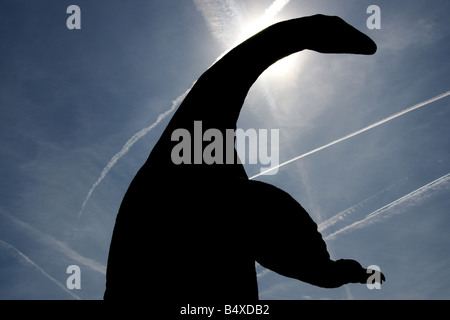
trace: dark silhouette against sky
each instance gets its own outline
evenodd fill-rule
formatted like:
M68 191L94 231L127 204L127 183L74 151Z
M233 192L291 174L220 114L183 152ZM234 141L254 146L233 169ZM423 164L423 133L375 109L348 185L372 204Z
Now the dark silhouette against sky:
M108 261L105 299L156 299L186 301L257 300L258 296L255 262L279 274L325 288L334 288L349 283L366 283L370 273L354 260L332 260L316 224L298 202L285 192L270 184L249 180L243 166L237 160L237 152L233 164L174 164L171 158L172 149L178 142L171 139L172 133L181 127L194 135L194 121L201 121L203 130L217 129L225 135L226 129L235 129L241 108L250 88L264 70L277 61L293 53L308 49L322 53L374 54L377 46L371 39L337 17L317 15L280 22L271 26L250 38L226 54L199 78L176 112L146 161L135 177L125 195L118 213L111 243Z

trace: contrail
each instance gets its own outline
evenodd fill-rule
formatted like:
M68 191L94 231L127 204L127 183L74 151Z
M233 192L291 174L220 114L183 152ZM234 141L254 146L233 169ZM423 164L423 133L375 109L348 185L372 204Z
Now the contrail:
M291 0L275 0L265 11L264 15L263 15L262 19L271 19L275 17L290 1Z
M272 21L275 17L290 1L291 0L275 0L265 11L263 15L258 21L255 26L255 28L259 28L260 30L253 29L257 32L273 23L273 21Z
M349 208L342 211L330 218L326 220L318 225L318 231L321 232L341 221L348 216L356 212L358 208L365 206L367 203L376 198L380 195L387 192L391 190L404 180L407 180L407 178L403 178L397 183L391 185L378 192L366 199L354 205Z
M80 211L78 215L78 219L80 218L87 203L92 194L95 189L102 181L108 173L120 158L124 156L134 144L151 130L155 127L165 118L174 111L177 106L181 103L190 90L191 88L184 93L175 99L172 103L171 108L158 116L156 121L149 126L141 130L135 134L129 139L118 153L114 155L102 171L100 176L97 180L92 186L87 195L83 203Z
M321 232L334 225L340 221L344 220L345 217L354 213L357 208L362 206L366 203L372 199L376 198L380 193L384 192L384 190L383 190L379 192L349 208L341 212L326 220L318 225L318 231Z
M252 36L258 32L272 24L275 17L291 0L275 0L266 10L265 8L264 14L254 23L244 30L240 35L238 39L237 43L241 42Z
M403 110L397 113L372 124L362 129L356 131L343 137L301 155L293 158L269 169L262 172L249 178L252 179L284 166L290 163L310 155L343 141L376 127L387 122L419 108L423 107L443 98L447 97L450 93L450 91L446 92L425 101L419 103Z
M37 235L38 240L44 244L49 245L61 252L66 256L73 259L79 263L84 265L106 276L106 267L92 259L85 257L69 247L68 245L54 238L48 234L43 232L28 224L6 213L1 214L11 219L15 223L19 225L27 230L27 234L31 234L33 233Z
M450 173L449 173L425 185L402 197L375 211L368 215L363 219L341 229L331 234L323 239L327 240L335 238L338 234L352 230L352 229L361 228L376 222L381 221L381 218L391 216L396 212L391 210L396 206L403 203L408 200L411 201L415 200L417 201L421 200L420 196L421 196L426 192L432 189L435 189L449 182L450 180Z
M8 249L10 249L14 251L22 258L28 263L34 267L55 284L73 297L78 300L81 300L81 298L72 292L65 286L62 284L57 280L50 275L38 265L27 256L15 247L12 245L2 240L0 240L0 244Z

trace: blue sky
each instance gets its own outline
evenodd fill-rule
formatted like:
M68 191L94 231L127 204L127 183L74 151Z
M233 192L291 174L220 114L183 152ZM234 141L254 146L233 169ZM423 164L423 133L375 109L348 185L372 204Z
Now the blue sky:
M322 289L280 276L257 266L261 299L449 299L450 239L448 235L450 198L450 138L448 126L450 115L450 97L441 95L449 91L449 38L448 17L450 6L449 1L260 1L75 1L5 1L0 2L1 57L0 62L0 178L0 299L101 299L104 291L105 269L114 220L124 193L170 118L172 105L222 53L262 26L281 20L320 13L340 16L375 40L379 48L374 56L326 55L306 51L292 56L264 73L250 90L238 124L242 128L280 129L279 155L283 162L327 144L412 106L438 96L433 102L280 168L276 174L256 177L284 189L304 206L319 225L333 258L353 258L365 265L378 265L387 279L381 290L369 290L366 286L353 284L337 289ZM68 30L66 9L71 3L81 7L81 30ZM67 267L74 264L81 268L81 290L66 288ZM373 3L381 8L381 29L368 30L366 9ZM151 285L151 277L146 273L144 257L137 257L136 271ZM261 165L245 165L249 176L257 174Z

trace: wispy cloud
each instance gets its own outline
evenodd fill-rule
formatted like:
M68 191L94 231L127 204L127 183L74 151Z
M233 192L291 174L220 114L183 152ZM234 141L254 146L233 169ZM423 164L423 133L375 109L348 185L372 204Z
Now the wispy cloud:
M63 290L74 298L78 300L81 300L81 298L72 292L64 285L50 275L42 268L27 256L15 247L12 245L2 240L0 240L0 247L2 247L7 250L11 250L15 253L26 262L32 266L36 269L51 281Z
M233 45L239 32L239 28L242 24L243 18L242 12L236 1L232 0L194 0L195 5L202 15L208 26L211 35L223 45L227 47Z
M275 0L264 12L259 18L249 22L243 11L237 2L233 0L194 0L195 6L201 13L206 22L212 36L227 48L231 48L263 29L274 23L274 19L291 0ZM223 56L222 54L219 58Z
M194 3L197 9L201 14L207 25L210 33L226 50L216 58L214 63L218 61L229 52L229 51L243 40L244 36L249 36L248 32L243 32L244 18L244 14L238 4L233 0L193 0Z
M446 92L432 98L407 108L399 112L381 120L377 122L373 123L366 127L349 134L322 146L298 156L284 162L280 164L262 172L249 178L253 179L259 176L266 174L271 171L279 168L310 155L329 147L358 135L369 130L385 123L399 117L412 111L428 105L434 102L444 98L450 95L450 91Z
M346 226L324 238L326 240L334 239L338 235L358 228L362 228L374 223L382 221L385 218L392 216L393 214L401 212L398 208L403 208L409 205L420 203L422 201L427 198L428 193L439 190L447 185L450 181L450 173L449 173L425 185L402 197L375 211L368 215L363 219Z
M256 20L251 22L252 23L241 30L237 39L237 42L240 42L250 37L260 31L269 26L275 22L275 18L291 0L275 0L269 7L265 9L264 14L260 18Z

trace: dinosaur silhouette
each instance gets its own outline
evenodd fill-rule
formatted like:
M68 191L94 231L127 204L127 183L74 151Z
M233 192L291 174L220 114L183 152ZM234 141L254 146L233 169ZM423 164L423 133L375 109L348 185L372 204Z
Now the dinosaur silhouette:
M254 261L280 274L321 287L332 288L348 283L365 283L370 274L355 260L331 260L324 241L311 217L289 194L270 184L249 179L234 149L234 164L174 164L171 158L171 151L178 142L170 138L175 129L183 128L194 135L194 121L202 121L203 131L214 128L225 134L226 129L235 129L241 108L249 89L263 71L273 63L293 53L308 49L323 53L374 54L377 46L371 39L338 17L316 15L281 22L268 27L231 50L212 66L199 78L175 113L145 162L129 186L120 207L113 233L108 260L105 299L155 299L192 302L196 301L257 300L259 296Z

